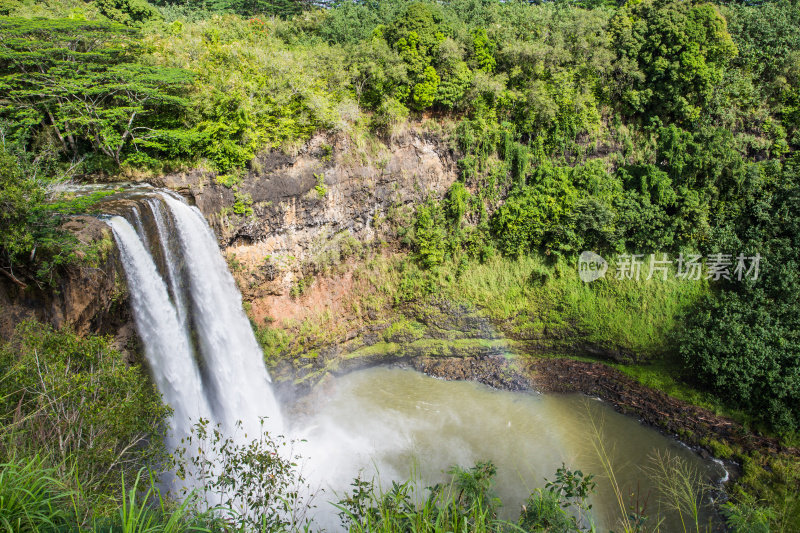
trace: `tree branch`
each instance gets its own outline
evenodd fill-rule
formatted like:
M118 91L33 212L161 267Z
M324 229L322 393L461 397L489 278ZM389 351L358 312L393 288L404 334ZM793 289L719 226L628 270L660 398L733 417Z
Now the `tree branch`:
M3 268L0 268L0 273L4 274L7 277L13 282L19 286L23 289L27 289L28 285L23 282L14 276L14 275Z

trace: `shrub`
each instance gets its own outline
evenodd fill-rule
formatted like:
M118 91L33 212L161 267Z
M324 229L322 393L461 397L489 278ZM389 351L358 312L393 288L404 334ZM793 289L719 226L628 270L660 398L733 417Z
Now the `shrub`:
M42 455L54 464L62 477L73 467L76 480L99 490L108 490L119 483L121 473L125 471L132 480L142 464L156 464L163 455L161 436L169 410L162 402L153 385L139 367L128 366L121 354L112 348L108 338L91 336L83 339L69 330L58 331L32 320L19 324L13 338L0 348L0 366L5 372L0 378L0 420L5 430L0 434L2 450L7 457L15 454Z
M306 514L311 505L303 491L307 488L297 468L299 457L293 453L290 443L284 441L282 436L272 436L262 426L256 435L247 435L239 421L233 435L225 435L222 428L210 426L208 420L200 420L173 457L175 471L183 484L181 491L188 494L195 488L202 502L216 502L212 510L243 531L289 531L302 530L307 523Z
M440 205L436 202L431 200L418 207L415 217L414 226L414 250L422 266L429 269L442 263L445 255L446 233L444 226L443 214Z
M496 211L491 220L491 227L500 249L505 255L516 256L543 248L547 252L572 251L576 248L573 229L566 224L577 197L577 191L571 183L569 169L547 166L537 170L533 180L536 185L517 187L504 204Z
M519 522L520 526L526 531L545 531L553 533L569 533L574 531L574 520L562 506L557 494L551 491L541 489L537 489L529 498L523 507Z

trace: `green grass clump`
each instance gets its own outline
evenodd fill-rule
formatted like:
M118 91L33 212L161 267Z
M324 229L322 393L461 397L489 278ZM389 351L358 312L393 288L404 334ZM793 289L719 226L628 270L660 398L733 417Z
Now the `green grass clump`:
M67 511L73 494L59 479L56 469L46 467L41 458L35 457L27 461L14 458L0 465L0 531L22 533L35 532L48 528L54 530L69 523L69 515Z
M576 266L560 262L550 264L540 256L524 256L515 259L495 255L482 262L477 260L445 262L434 270L424 270L412 261L404 258L378 259L389 262L390 273L383 274L381 286L394 302L420 302L432 294L475 307L490 318L507 326L510 333L557 331L563 336L605 348L621 350L638 361L665 354L669 345L669 335L679 323L682 314L708 290L708 283L667 279L616 280L612 271L603 279L587 284L579 279ZM386 271L379 268L372 271Z

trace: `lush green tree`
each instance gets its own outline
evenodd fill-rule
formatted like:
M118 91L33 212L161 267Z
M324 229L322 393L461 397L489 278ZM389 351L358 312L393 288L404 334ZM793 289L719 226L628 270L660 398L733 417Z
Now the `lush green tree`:
M409 81L407 87L401 89L401 95L405 97L411 107L420 110L430 107L436 100L441 79L433 63L437 49L445 39L449 29L442 25L443 17L439 7L425 2L414 2L386 28L384 35L388 43L395 49L406 64ZM464 84L457 76L463 76L463 69L457 65L450 65L448 93L445 98L448 102L452 101L453 94Z
M160 16L157 10L145 0L94 0L100 12L110 20L129 26L138 26L152 20L158 20Z
M423 72L422 76L419 80L413 87L411 95L411 103L414 108L418 110L422 110L431 106L436 99L438 92L440 80L435 68L431 66L427 66Z
M408 44L412 38L415 42L415 47L423 58L429 58L436 46L450 33L450 29L443 25L444 17L440 7L430 2L417 1L412 3L386 28L385 37L391 45L397 46L402 39Z
M368 108L377 109L384 100L391 98L399 99L406 96L401 87L407 87L409 83L406 64L398 54L381 38L373 38L356 46L348 47L349 54L346 66L350 81L358 103Z
M334 9L330 9L328 14L320 30L320 36L328 42L332 43L349 44L359 43L369 39L377 32L382 34L388 25L392 23L408 5L410 1L361 0L349 1L337 1Z
M472 54L472 60L477 68L485 72L490 73L494 71L496 66L496 61L494 57L496 46L494 42L489 39L485 29L481 28L476 28L472 33L472 43L473 47Z
M619 170L619 175L626 191L617 199L617 209L620 214L622 226L625 230L625 239L628 248L638 253L655 252L672 249L675 242L673 222L675 212L676 194L671 181L666 173L651 165L639 167L626 167Z
M15 268L22 267L36 247L37 241L41 240L42 232L46 235L56 230L46 216L42 217L40 210L45 198L45 190L37 181L24 176L16 159L3 149L0 153L0 228L0 248L3 260L2 269L3 274L17 283L24 286L24 282L19 279L22 275L15 272Z
M164 430L168 412L142 368L128 366L121 354L111 347L109 339L102 337L82 338L69 331L56 331L40 323L28 321L19 324L14 338L0 347L0 367L3 371L0 387L0 414L3 450L7 455L44 456L64 475L69 471L80 482L93 489L108 490L118 485L123 471L132 481L143 464L154 464L164 456L160 435Z
M718 231L726 237L716 239L717 252L734 254L730 281L705 299L687 315L685 328L679 333L680 352L695 381L710 388L732 403L749 410L758 420L781 432L793 433L800 428L800 312L795 302L800 286L800 262L797 251L800 244L800 163L796 157L775 175L764 174L743 199L743 208L731 223L730 232ZM758 272L743 272L741 281L735 270L738 253L748 258L760 256ZM744 265L749 270L754 261L748 259Z
M280 21L244 20L231 15L200 22L184 29L184 41L175 40L173 34L165 32L158 35L157 44L163 50L164 62L168 65L177 60L196 76L190 96L192 131L187 143L192 154L208 160L215 169L224 172L244 168L260 151L308 139L314 131L330 128L338 121L337 105L352 94L339 87L348 77L342 66L345 57L341 50L330 50L326 53L313 53L307 50L289 50L273 30L285 22Z
M326 1L308 0L185 0L156 0L152 2L157 5L183 5L214 13L234 13L246 17L261 15L276 16L283 18L289 18L313 7L327 5ZM144 0L95 0L99 2L144 2Z
M579 194L572 211L568 216L570 221L564 226L573 228L576 239L576 249L595 251L599 253L608 252L621 252L627 245L625 234L627 228L624 218L618 210L618 201L624 194L624 185L619 173L610 174L598 159L573 168L572 180L575 187L585 194Z
M48 168L40 163L47 155L42 153L37 154L34 161L21 161L25 154L10 154L5 145L0 150L0 273L24 289L30 281L41 285L52 284L59 268L78 261L82 257L87 260L92 259L96 252L92 247L83 245L73 236L59 227L68 215L82 212L107 193L99 193L71 201L56 201L46 188L52 183L52 176L42 175Z
M783 87L781 95L781 112L783 124L787 131L787 136L791 145L794 150L800 149L800 51L795 51L790 56L790 63L787 69L787 84Z
M501 251L505 254L515 256L540 250L546 253L565 251L575 251L574 229L568 226L569 216L577 199L577 191L571 183L571 169L544 165L535 170L530 179L531 185L518 187L514 189L505 202L494 214L491 221L492 230Z
M619 96L633 113L650 113L683 121L693 122L699 119L715 88L721 82L726 66L738 51L727 29L726 20L712 4L704 3L652 0L629 3L614 16L610 29L617 55L615 66Z
M464 51L454 39L447 38L438 45L436 62L438 66L437 72L441 77L436 96L436 102L447 108L466 108L465 96L472 79L472 73L464 59Z
M68 19L7 19L0 22L0 105L0 113L14 125L10 134L13 141L25 144L32 128L43 128L52 131L61 143L64 152L76 160L88 151L103 154L119 165L126 151L159 147L179 125L186 101L179 95L191 79L183 69L157 67L135 63L136 51L135 32L121 25Z
M450 188L445 196L444 203L446 215L452 227L457 231L459 230L464 216L467 211L470 198L470 192L462 182L455 182Z
M501 91L499 103L525 140L537 138L548 155L574 150L577 136L593 136L600 126L600 100L605 90L603 80L607 73L611 52L606 29L607 17L601 9L589 13L576 9L561 9L551 6L535 9L508 6L512 19L502 26L505 31L490 36L497 44L495 74L507 78L505 91Z
M800 47L800 9L794 0L779 0L772 2L765 2L758 5L748 5L748 3L731 3L721 10L728 22L728 29L739 52L738 56L732 61L732 65L752 72L755 76L773 96L792 61L792 56Z

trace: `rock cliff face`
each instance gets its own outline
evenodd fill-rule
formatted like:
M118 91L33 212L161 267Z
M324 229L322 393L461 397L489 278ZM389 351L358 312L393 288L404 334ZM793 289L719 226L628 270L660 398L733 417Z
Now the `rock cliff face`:
M372 140L359 143L343 135L316 135L294 157L274 150L259 157L233 187L223 185L215 173L200 170L167 175L151 181L152 185L176 190L202 211L218 238L246 302L259 310L260 317L280 313L280 303L289 300L288 292L323 262L336 263L346 257L346 251L373 245L381 240L397 242L392 227L381 222L400 213L411 214L413 206L429 196L441 196L456 179L456 156L445 142L434 136L412 131L385 143ZM92 217L76 217L65 226L85 242L103 242L104 252L98 264L67 268L54 287L22 289L0 277L0 337L8 338L18 322L30 316L59 327L69 324L80 333L115 333L123 345L135 338L128 306L124 274L110 230L102 221Z
M63 228L74 234L83 243L95 243L100 255L96 260L68 267L54 280L55 286L29 287L25 289L0 278L0 338L8 340L18 322L32 317L60 328L69 324L78 334L97 333L107 333L116 334L129 320L127 293L124 276L110 230L106 224L92 216L73 217Z
M380 221L405 210L431 196L441 196L456 179L456 157L446 143L433 136L412 132L385 144L358 145L345 136L315 135L296 157L273 151L257 159L246 176L234 187L223 186L214 174L197 171L163 176L152 184L179 191L201 210L218 236L223 252L227 254L245 298L250 300L284 294L311 268L347 248L362 246L383 239L394 240ZM235 214L234 208L252 208L252 214Z

